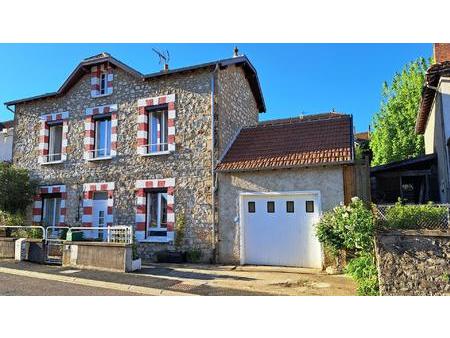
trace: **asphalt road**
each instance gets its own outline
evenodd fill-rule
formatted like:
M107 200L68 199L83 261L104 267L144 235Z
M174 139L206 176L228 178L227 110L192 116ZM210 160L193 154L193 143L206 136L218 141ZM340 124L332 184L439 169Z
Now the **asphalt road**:
M0 296L80 296L135 296L138 294L134 293L124 292L101 288L70 284L62 282L46 280L28 277L0 273Z

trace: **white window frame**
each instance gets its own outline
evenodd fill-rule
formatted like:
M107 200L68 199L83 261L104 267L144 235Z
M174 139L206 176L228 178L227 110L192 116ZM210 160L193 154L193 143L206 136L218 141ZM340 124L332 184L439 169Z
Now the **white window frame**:
M111 151L112 125L112 121L111 116L106 116L103 118L99 118L94 121L95 125L95 134L94 143L95 147L94 148L92 157L95 159L111 158ZM104 144L99 145L100 137L100 132L102 132L105 134L104 140ZM103 123L103 130L101 131L102 128L98 127L102 125L101 123L107 121L107 123ZM104 150L104 152L100 157L99 152ZM109 133L108 131L109 128Z
M60 122L56 124L50 124L49 127L49 139L48 150L47 161L48 163L57 162L61 162L62 160L62 156L63 130L63 126ZM61 128L61 134L60 145L61 151L60 153L56 153L55 154L54 149L56 145L55 140L55 130L57 127ZM59 155L59 159L55 159L55 158L58 154Z
M168 140L168 109L164 108L163 109L151 110L147 113L148 123L148 143L146 146L147 150L147 154L169 153ZM153 122L156 121L156 131L160 130L160 137L156 136L156 143L152 143L153 135ZM161 114L160 118L153 118L154 114ZM156 146L156 151L151 149ZM165 143L160 141L165 140Z
M52 224L46 224L44 225L51 226L58 226L60 222L60 217L61 201L61 197L44 197L43 200L42 223L43 222L44 224L45 220L45 214L46 216L49 201L53 202L53 220ZM59 205L59 212L57 212L57 208L56 208L58 199L60 200Z
M156 192L150 191L146 193L146 238L161 237L163 236L150 236L150 231L167 231L167 199L168 193L160 191ZM151 221L151 200L150 196L153 194L157 194L157 218L156 227L150 227ZM162 204L162 198L165 194L166 202L166 223L165 227L161 227L162 216L162 212L161 208Z

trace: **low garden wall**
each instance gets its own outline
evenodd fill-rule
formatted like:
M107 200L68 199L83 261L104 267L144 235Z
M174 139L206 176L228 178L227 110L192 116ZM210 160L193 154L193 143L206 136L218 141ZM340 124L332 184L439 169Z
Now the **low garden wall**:
M378 232L375 237L375 245L380 292L383 295L441 295L450 294L450 233L437 230L393 230Z
M132 248L131 244L92 242L65 242L63 246L63 254L62 263L63 267L69 267L100 270L111 271L127 272L132 270Z
M0 259L14 259L15 257L15 238L0 237Z

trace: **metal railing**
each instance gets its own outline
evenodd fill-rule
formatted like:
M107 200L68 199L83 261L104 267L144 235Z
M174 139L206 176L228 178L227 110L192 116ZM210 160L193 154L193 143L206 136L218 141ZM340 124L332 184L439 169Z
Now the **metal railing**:
M109 148L101 148L99 149L93 149L88 151L90 154L89 158L92 159L94 159L107 158L111 156L111 149Z
M62 160L62 153L52 153L54 154L49 154L45 156L45 163L57 162Z
M145 153L151 154L152 153L166 151L168 151L168 143L156 143L152 144L148 144L142 145L140 147L144 149L145 149Z
M44 227L42 226L36 226L30 225L18 226L0 225L0 229L4 229L5 231L9 229L13 229L11 230L18 229L23 229L26 231L34 229L38 229L41 230L41 238L44 239L46 238L46 231ZM37 235L35 234L29 234L32 235Z
M374 205L373 210L378 226L385 227L397 227L405 229L420 229L443 230L450 230L450 204L410 204L402 205L401 208L395 204L380 204L378 205Z

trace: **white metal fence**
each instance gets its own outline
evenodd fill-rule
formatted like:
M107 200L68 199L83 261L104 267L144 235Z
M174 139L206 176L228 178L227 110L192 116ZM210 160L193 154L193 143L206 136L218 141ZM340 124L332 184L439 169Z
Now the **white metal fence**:
M57 226L50 226L46 227L40 226L12 226L0 225L0 229L6 230L10 229L12 231L21 229L27 232L26 234L22 234L23 236L28 235L38 237L43 239L47 242L60 242L69 238L74 238L74 234L80 234L80 240L94 240L102 242L132 244L133 242L133 228L129 226L92 227L79 227ZM32 230L36 230L41 230L33 234L32 235Z

